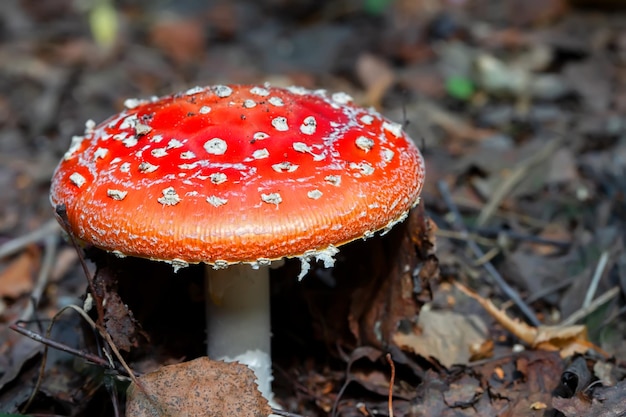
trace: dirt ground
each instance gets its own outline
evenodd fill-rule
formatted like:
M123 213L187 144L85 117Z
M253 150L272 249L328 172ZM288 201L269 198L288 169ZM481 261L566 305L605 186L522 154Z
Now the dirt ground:
M218 372L202 371L200 382L165 365L183 364L205 355L203 270L196 265L174 274L170 265L114 256L90 247L77 251L62 235L48 197L51 175L75 136L84 134L86 120L100 122L124 108L124 100L173 94L197 86L237 83L291 86L347 92L358 105L374 108L404 127L426 157L426 180L420 205L391 233L344 246L332 270L317 264L302 282L295 281L300 265L291 261L272 272L272 343L276 399L286 415L325 416L626 416L626 92L626 3L619 0L204 0L2 0L0 10L0 415L75 416L159 415L158 411L138 411L126 389L137 376L166 403L179 391L197 394L207 415L222 415L216 403L237 409L236 415L264 416L269 411L250 385L252 377L231 365ZM104 308L84 313L87 277L95 275L95 292L109 301ZM170 415L201 415L185 402ZM167 388L153 388L147 375L155 370ZM216 394L217 387L232 387L228 394Z

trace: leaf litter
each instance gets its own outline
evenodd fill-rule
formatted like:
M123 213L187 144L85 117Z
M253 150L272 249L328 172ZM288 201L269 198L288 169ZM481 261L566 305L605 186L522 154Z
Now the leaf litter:
M404 126L425 152L428 178L419 210L391 234L346 246L332 271L316 266L302 283L293 282L298 266L290 262L272 273L275 389L284 409L300 415L382 415L413 416L482 415L609 416L624 413L626 263L623 256L626 183L625 83L626 32L623 6L614 1L514 1L499 6L481 0L449 2L368 2L361 10L350 2L262 1L192 3L117 2L87 10L63 0L48 8L31 1L2 3L0 13L5 26L0 46L0 98L0 346L0 413L15 413L23 407L36 383L43 346L7 328L25 315L30 330L43 335L49 319L68 304L84 305L86 275L77 264L75 251L58 239L58 228L49 229L48 182L56 161L63 155L70 136L81 133L86 119L101 120L118 110L127 97L148 97L198 85L228 82L264 82L348 92L363 105L372 105ZM247 403L251 413L267 413L247 375L203 358L203 310L201 270L192 268L171 277L171 269L139 260L120 260L90 251L87 270L96 273L97 295L109 299L101 314L92 308L92 320L101 321L106 337L72 315L65 315L48 340L76 350L50 355L33 410L70 415L126 415L123 393L129 382L120 358L134 371L172 379L169 363L198 374L174 377L190 393L202 393L212 407L221 402L201 388L189 389L195 378L213 381L215 368L226 374L224 387L247 386L247 395L223 397L231 405ZM59 248L55 256L48 250L47 235ZM471 289L466 296L455 284ZM114 356L112 346L126 351Z

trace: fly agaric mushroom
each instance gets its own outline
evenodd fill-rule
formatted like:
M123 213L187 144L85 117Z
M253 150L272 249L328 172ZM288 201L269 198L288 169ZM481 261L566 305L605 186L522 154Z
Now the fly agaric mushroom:
M352 105L349 95L294 87L286 89L246 85L217 85L153 100L126 100L126 110L97 125L88 121L84 136L76 137L53 175L50 198L53 206L66 205L69 231L76 237L115 254L171 262L175 270L191 263L205 262L207 269L207 317L209 358L241 361L255 370L261 392L271 400L271 375L268 265L275 260L294 257L302 259L301 279L307 272L310 260L322 260L325 266L332 266L337 246L387 230L405 218L408 212L418 201L424 178L424 164L420 152L398 124L389 121L376 112Z

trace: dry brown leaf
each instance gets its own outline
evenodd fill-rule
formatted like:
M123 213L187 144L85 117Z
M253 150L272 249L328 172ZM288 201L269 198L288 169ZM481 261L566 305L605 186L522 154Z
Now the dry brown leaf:
M395 81L395 75L392 68L388 62L372 54L366 53L360 55L356 63L356 70L357 76L365 88L366 92L366 104L380 108L382 99L387 90L392 86Z
M40 258L40 252L35 246L31 246L24 251L12 260L10 264L0 273L0 297L16 298L23 294L31 291L33 286L33 274L39 268Z
M423 308L419 315L418 328L411 335L398 332L394 335L393 341L403 349L420 355L426 358L433 357L448 368L455 364L468 364L472 353L472 347L482 344L486 340L487 329L484 323L476 316L467 316L447 311L435 311Z
M590 398L586 393L581 392L571 398L566 398L554 397L551 404L566 417L614 417L626 415L626 381L622 381L615 386L609 387L602 387L594 389Z
M185 18L170 15L162 18L154 23L150 29L150 37L151 43L176 63L180 65L186 65L197 61L203 54L206 48L203 31L204 29L200 21L194 18Z
M559 351L561 357L565 358L577 353L584 353L591 349L593 349L602 354L602 349L595 346L587 340L587 332L586 327L582 325L560 326L544 326L534 327L515 319L509 317L504 310L499 309L490 300L486 299L459 283L454 283L458 288L467 295L474 299L501 325L507 330L514 335L531 348L552 351Z
M267 401L258 390L254 373L246 366L235 362L227 363L220 361L212 361L205 356L188 362L163 367L156 371L139 377L140 387L132 383L128 389L126 416L131 417L197 416L226 417L234 416L243 417L257 417L268 416L272 411Z

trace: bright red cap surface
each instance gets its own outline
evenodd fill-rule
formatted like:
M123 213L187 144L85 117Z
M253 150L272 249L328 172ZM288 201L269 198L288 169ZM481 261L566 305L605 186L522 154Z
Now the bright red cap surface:
M71 229L76 236L98 247L127 255L172 261L203 262L224 266L229 263L256 262L303 255L307 251L322 251L391 226L403 218L418 199L424 180L424 163L419 151L400 126L371 111L350 104L350 97L340 92L329 96L322 91L310 91L296 87L285 89L264 86L233 85L191 89L184 93L150 101L128 100L125 111L96 126L88 122L85 137L76 137L53 175L50 200L54 206L65 203Z

